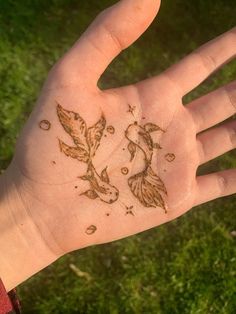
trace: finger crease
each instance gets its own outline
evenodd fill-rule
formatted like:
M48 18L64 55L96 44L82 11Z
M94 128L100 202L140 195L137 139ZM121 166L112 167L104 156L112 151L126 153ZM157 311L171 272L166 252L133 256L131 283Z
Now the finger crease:
M117 36L104 24L103 26L102 24L102 27L104 30L110 37L114 43L117 48L117 49L119 52L123 50L125 48L124 46Z

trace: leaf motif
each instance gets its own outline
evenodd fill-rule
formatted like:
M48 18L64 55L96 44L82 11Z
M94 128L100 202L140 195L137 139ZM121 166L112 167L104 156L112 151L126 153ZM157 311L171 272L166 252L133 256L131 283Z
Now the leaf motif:
M86 150L83 149L78 147L72 147L68 145L59 139L59 143L60 149L66 156L71 157L80 161L87 163L89 159L89 156Z
M128 145L128 149L131 155L131 157L130 161L132 161L135 155L136 151L136 145L132 142L131 141Z
M85 122L79 114L72 111L69 111L65 109L59 104L57 106L57 112L60 122L62 125L64 129L72 138L76 146L81 149L85 150L88 152L89 150L86 138L87 134L87 127Z
M94 125L88 129L87 141L90 148L90 158L91 158L95 155L96 151L100 144L101 139L103 135L103 131L104 131L106 125L106 121L103 115L102 115L99 121Z
M101 177L102 181L106 182L107 183L111 182L110 181L109 177L107 173L107 167L105 168L104 169L101 173Z
M98 197L97 193L93 190L88 190L85 192L80 194L80 195L84 195L91 199L96 199Z
M158 125L151 123L146 123L144 126L145 131L150 132L148 133L156 131L160 131L164 132L165 131L158 126Z

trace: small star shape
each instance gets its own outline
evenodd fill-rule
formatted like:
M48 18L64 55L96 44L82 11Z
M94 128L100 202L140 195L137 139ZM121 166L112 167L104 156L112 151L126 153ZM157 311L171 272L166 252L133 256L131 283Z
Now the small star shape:
M128 107L129 105L129 110L128 108L127 112L132 114L134 117L134 113L136 108L135 106L131 106L129 103Z

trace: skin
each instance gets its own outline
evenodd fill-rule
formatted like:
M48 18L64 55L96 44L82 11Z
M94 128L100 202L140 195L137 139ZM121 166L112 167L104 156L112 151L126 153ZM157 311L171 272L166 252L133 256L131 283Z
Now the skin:
M218 127L217 124L235 114L236 98L236 81L196 100L184 107L182 103L183 96L193 89L224 63L235 57L236 45L236 27L200 48L158 76L135 84L115 89L102 91L97 86L98 80L112 60L124 49L133 43L148 27L157 14L160 4L159 0L123 0L100 14L90 27L67 53L51 70L33 111L18 141L14 158L10 166L0 178L0 252L0 275L8 291L16 286L66 253L87 246L116 240L148 229L170 221L184 214L193 207L216 198L236 193L236 169L231 169L199 177L195 177L198 166L234 148L236 144L235 121L225 122ZM71 140L61 127L56 112L57 101L65 108L79 113L89 126L93 125L103 113L109 125L114 126L116 133L103 138L94 160L98 174L108 165L108 174L112 184L119 189L119 200L110 205L97 199L93 200L78 195L89 188L89 183L77 178L86 174L86 165L68 157L61 153L58 147L58 137L67 143ZM128 104L136 105L135 119L140 125L142 116L148 121L156 124L167 132L160 134L159 142L162 148L153 158L153 167L165 184L168 194L167 204L168 210L167 214L157 208L144 208L132 195L127 186L127 177L121 174L120 169L125 166L130 168L130 175L140 172L139 161L136 157L130 165L128 152L122 150L128 143L124 133L127 127L134 122L134 117L128 111ZM51 122L51 129L47 131L39 129L38 123L44 119ZM135 216L125 214L126 210L122 203L134 206ZM164 156L170 152L175 154L176 158L172 163L166 162ZM86 229L93 224L97 228L93 235L87 236ZM206 130L214 125L214 129ZM112 213L107 217L106 212Z

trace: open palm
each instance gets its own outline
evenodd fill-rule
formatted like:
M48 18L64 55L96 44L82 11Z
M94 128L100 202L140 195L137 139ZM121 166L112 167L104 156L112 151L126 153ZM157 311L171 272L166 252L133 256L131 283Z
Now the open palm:
M234 57L236 49L236 29L232 30L202 47L160 75L133 85L102 91L97 86L98 79L112 60L143 33L155 16L159 8L159 0L123 0L101 14L73 47L52 69L34 110L19 139L15 157L8 171L17 178L17 188L28 214L52 251L59 255L72 250L93 244L111 241L142 231L173 219L183 214L195 205L236 192L236 173L233 169L196 178L196 171L199 165L228 151L235 147L235 122L228 122L210 130L201 132L235 114L236 84L232 83L183 107L182 97L195 87L222 64Z

